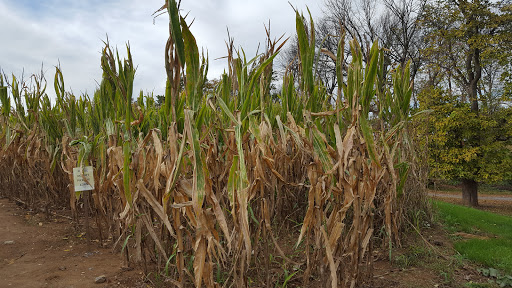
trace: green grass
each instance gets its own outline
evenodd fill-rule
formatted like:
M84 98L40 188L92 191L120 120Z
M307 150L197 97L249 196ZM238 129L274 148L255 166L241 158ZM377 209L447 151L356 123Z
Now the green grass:
M512 217L505 216L479 210L472 208L436 201L435 203L442 221L449 232L462 232L486 236L490 239L480 239L460 240L455 242L454 246L456 250L470 260L478 262L486 266L496 268L504 271L508 273L512 273Z
M498 239L480 240L474 239L456 242L454 246L456 250L465 255L471 260L482 263L486 266L491 267L505 271L512 274L512 239Z

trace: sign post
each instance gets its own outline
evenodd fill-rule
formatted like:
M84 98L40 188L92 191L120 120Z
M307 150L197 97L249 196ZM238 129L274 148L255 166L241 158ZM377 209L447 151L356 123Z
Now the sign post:
M91 166L87 166L85 167L79 167L73 168L74 188L75 192L79 192L83 191L94 190L94 184L93 167Z
M90 241L89 213L89 199L88 190L94 190L94 181L93 166L86 166L84 167L79 167L73 168L74 189L78 200L79 196L77 193L84 191L85 216L85 220L86 230L87 239Z

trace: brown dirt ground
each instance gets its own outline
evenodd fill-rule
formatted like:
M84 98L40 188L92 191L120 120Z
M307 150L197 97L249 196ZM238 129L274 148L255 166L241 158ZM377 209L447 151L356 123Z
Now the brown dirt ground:
M80 231L75 230L74 224L66 218L54 217L47 219L44 215L28 211L5 199L0 199L0 287L76 287L154 287L140 269L123 269L123 262L119 253L112 253L111 248L103 248L96 242L88 242ZM476 271L477 267L461 260L457 261L450 237L441 227L422 228L422 237L415 233L404 239L401 248L393 249L390 262L388 249L374 252L374 275L365 287L400 287L464 287L467 282L487 283L487 279L483 277ZM95 278L104 274L107 279L106 283L95 284ZM295 287L299 283L299 279L291 279L289 287ZM265 281L256 281L251 286L255 287ZM165 282L157 287L169 287ZM14 241L14 244L5 244L5 241ZM289 246L283 243L284 250Z
M82 233L77 232L70 220L60 217L51 219L47 219L44 215L28 211L5 199L0 199L0 287L54 287L58 288L103 287L144 287L142 271L123 269L121 257L117 254L112 254L111 249L101 248L99 244L93 242L88 245ZM95 278L104 274L107 280L104 284L95 284ZM14 244L6 244L5 241L14 241Z
M483 277L477 270L478 266L463 260L459 257L453 247L453 243L448 234L439 226L436 226L422 229L420 237L418 234L411 234L403 240L401 248L392 249L391 262L389 258L388 250L381 252L374 266L374 281L368 287L382 288L387 287L409 288L416 287L420 288L425 287L466 287L467 283L488 283L487 278Z

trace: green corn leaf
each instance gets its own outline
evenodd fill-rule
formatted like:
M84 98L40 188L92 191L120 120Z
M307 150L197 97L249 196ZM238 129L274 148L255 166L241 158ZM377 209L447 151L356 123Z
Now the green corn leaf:
M298 39L299 48L303 79L305 88L309 93L312 93L314 86L313 80L312 69L313 55L311 55L311 50L309 40L305 28L305 24L302 16L296 11L296 28Z
M412 83L410 83L410 65L411 61L409 60L406 65L402 79L403 99L401 105L401 111L404 117L405 117L409 114L410 106L410 102L412 94Z
M429 109L427 110L423 110L416 113L411 116L410 115L410 119L414 119L420 116L425 114L429 114L433 112L435 110Z
M185 48L186 77L186 89L188 98L187 104L191 107L193 111L197 111L198 107L197 108L201 94L202 91L198 91L198 85L201 80L200 73L200 69L199 54L197 44L195 38L190 31L188 26L183 17L181 17L181 23Z
M399 182L397 186L397 197L400 198L403 194L404 191L403 190L408 176L410 165L406 162L402 162L396 165L395 164L395 168L398 168L399 172Z
M250 112L245 116L246 117L242 119L242 123L245 123L247 119L249 119L251 116L262 113L262 110L254 110Z
M385 137L385 141L389 141L397 132L403 128L405 124L404 121L400 121L399 123L394 126L387 132Z
M310 44L309 42L310 48L309 56L312 57L316 54L315 53L315 28L313 18L309 9L309 7L306 7L309 15L310 21ZM310 60L312 65L314 59L312 58Z
M360 124L362 133L365 140L370 158L378 167L381 167L380 161L377 157L373 136L373 132L367 119L363 114L359 119Z
M130 206L131 208L133 204L132 196L130 188L131 174L130 166L131 158L131 148L130 141L125 141L123 144L123 154L124 158L123 165L123 183L125 196L127 201Z
M224 102L228 102L230 99L231 93L231 86L232 88L231 82L231 78L225 73L223 74L222 75L222 79L221 83L218 87L218 95L222 98Z
M362 55L361 48L357 40L356 39L352 39L349 43L351 49L352 55L351 53L352 58L352 62L353 66L355 64L360 66L361 68L362 64Z
M237 146L237 150L239 159L239 190L240 192L244 192L245 190L249 185L246 166L245 161L244 153L242 145L242 126L240 125L236 125L235 130L235 137ZM238 121L239 124L242 121Z
M206 105L201 105L198 109L197 114L196 112L195 127L202 127L208 110L208 106Z
M323 166L324 172L329 171L332 169L333 165L331 158L328 153L327 150L325 141L321 134L318 130L315 125L311 125L312 138L314 150Z
M221 109L232 121L238 125L242 125L241 124L235 117L229 109L225 102L221 99L223 98L218 97L217 99L217 103L218 103Z
M278 55L278 53L274 53L274 54L263 62L259 67L256 72L252 75L248 91L247 91L249 94L250 95L254 86L255 81L259 78L262 73L267 66L272 63L273 59Z
M366 71L365 80L363 86L363 94L362 103L363 113L368 114L372 98L375 94L374 88L378 65L379 56L378 43L379 42L375 41L372 47L370 52L371 58L369 65Z
M60 151L60 147L56 147L52 156L52 160L50 166L50 172L53 173L57 164L58 160L58 152Z
M254 222L258 227L260 224L256 217L255 216L255 215L250 204L248 206L249 215L250 217Z
M59 103L59 105L62 105L63 100L65 92L64 86L64 82L62 72L59 67L56 67L56 71L54 81L54 86L57 98L57 103Z
M339 42L338 43L336 59L336 78L338 86L338 91L342 91L341 90L344 84L343 79L343 71L344 53L345 37L345 33L343 33L340 38ZM341 95L338 95L338 100L341 100ZM339 106L338 109L340 108Z
M2 115L5 117L9 117L11 106L10 99L7 92L7 87L0 87L0 99L2 106Z
M242 105L240 112L241 118L244 119L247 115L247 114L251 107L251 97L245 97L243 102Z
M239 157L236 155L233 156L233 161L230 169L227 186L228 197L230 201L232 209L234 207L235 203L234 204L235 199L234 198L238 184L239 179L238 178L238 173L237 173L239 165Z
M185 112L185 124L187 133L193 153L194 157L194 162L193 185L194 189L193 200L195 207L202 207L204 199L205 191L205 175L203 165L201 158L201 151L199 142L198 131L194 126L192 121L194 113L192 110L187 109Z

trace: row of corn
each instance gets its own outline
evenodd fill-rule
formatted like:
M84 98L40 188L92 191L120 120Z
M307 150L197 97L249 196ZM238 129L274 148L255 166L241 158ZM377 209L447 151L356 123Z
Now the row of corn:
M273 61L285 41L268 39L265 53L248 60L243 50L234 50L232 39L228 43L228 72L222 75L213 89L207 89L208 60L199 50L186 20L180 16L177 1L171 0L167 3L170 36L166 46L167 85L164 102L159 106L150 95L133 96L135 69L128 45L125 60L106 43L101 56L102 81L93 95L76 96L66 91L62 71L57 67L54 82L56 100L52 103L46 93L46 82L43 76L34 76L28 81L0 78L1 122L0 139L0 163L4 168L0 174L0 193L46 210L68 207L77 223L85 223L88 238L109 241L121 254L127 265L141 265L147 273L155 271L167 282L179 287L261 286L282 286L359 287L371 272L374 247L398 245L403 213L401 200L408 192L405 183L413 162L411 142L407 132L411 117L409 107L412 90L407 67L398 67L390 73L386 70L384 50L374 43L366 62L356 41L349 41L351 60L344 66L345 36L340 35L337 55L330 55L336 61L338 88L336 95L329 95L315 75L315 38L312 18L308 30L303 15L296 14L300 70L299 79L293 79L293 73L285 73L280 94L271 95ZM73 186L73 167L94 166L94 191L75 192Z

